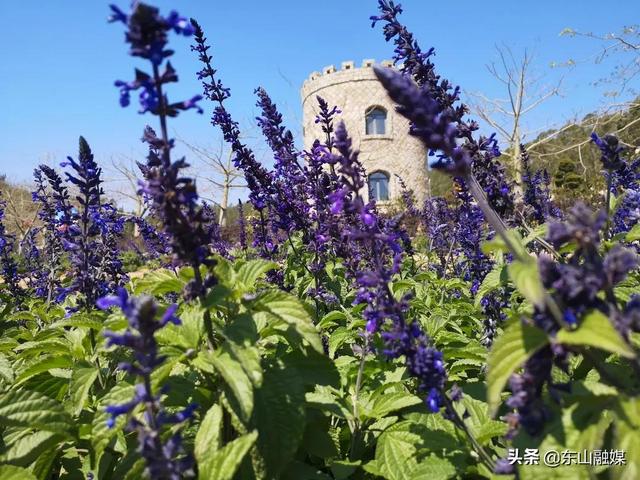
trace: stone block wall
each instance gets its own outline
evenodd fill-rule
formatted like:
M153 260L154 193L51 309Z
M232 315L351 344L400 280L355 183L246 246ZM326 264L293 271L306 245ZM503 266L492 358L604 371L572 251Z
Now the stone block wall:
M301 90L303 113L303 132L305 149L310 147L316 138L323 139L321 128L315 121L318 110L316 96L322 96L331 106L336 105L342 112L337 118L343 120L353 140L354 147L360 150L360 158L368 174L381 170L390 176L389 194L392 201L401 194L396 174L402 178L409 188L415 192L417 201L422 202L427 194L427 156L425 148L419 141L408 134L409 122L394 111L394 105L375 76L373 69L374 60L364 60L359 68L351 61L342 62L341 69L336 69L333 65L323 68L321 72L313 72L304 83ZM387 111L385 135L366 135L365 118L367 111L374 107L381 107ZM383 61L381 65L391 67L393 62Z

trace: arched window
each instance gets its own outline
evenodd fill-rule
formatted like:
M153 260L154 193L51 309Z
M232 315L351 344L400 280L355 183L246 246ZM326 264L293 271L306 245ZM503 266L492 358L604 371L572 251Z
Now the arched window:
M369 195L370 199L377 201L385 201L389 200L389 176L385 173L380 171L376 171L369 175L368 179Z
M367 111L366 116L366 135L384 135L386 132L386 125L387 111L380 107L372 107Z

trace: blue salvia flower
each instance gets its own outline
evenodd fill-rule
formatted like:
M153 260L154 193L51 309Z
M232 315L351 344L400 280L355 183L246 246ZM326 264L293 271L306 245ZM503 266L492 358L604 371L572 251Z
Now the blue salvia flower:
M374 71L392 99L398 103L398 111L412 122L410 133L422 140L432 156L439 152L432 166L454 175L464 177L473 171L491 206L502 215L511 216L513 208L513 196L503 168L496 159L500 154L495 136L474 138L473 134L478 128L477 122L464 120L468 110L467 106L459 102L460 89L438 75L430 59L434 53L434 49L423 52L411 33L397 18L402 11L401 6L387 0L379 0L379 15L371 17L373 27L378 22L384 23L383 30L387 41L393 39L395 47L394 63L401 65L400 72L376 67Z
M216 104L211 119L213 125L219 127L222 132L224 140L229 144L234 155L232 160L235 167L242 171L249 190L249 200L258 214L253 231L253 243L259 250L261 256L265 258L272 258L278 246L278 237L270 232L269 223L269 215L276 210L272 198L275 194L273 175L262 165L257 161L253 152L241 139L241 135L238 123L232 118L225 105L225 101L230 97L230 90L224 86L220 80L216 78L216 71L211 65L212 58L208 53L210 47L206 43L206 38L202 29L198 23L192 19L192 24L195 29L195 44L191 47L192 51L196 52L203 67L197 74L198 79L202 81L204 96Z
M24 297L24 289L20 286L21 278L18 270L18 266L14 257L15 237L6 230L5 221L5 210L6 202L0 199L0 272L8 290L14 298L17 303Z
M209 246L209 235L205 226L207 220L202 206L197 203L198 195L194 181L190 178L183 176L182 171L189 166L184 158L172 162L168 153L163 153L162 145L166 145L165 141L158 138L152 128L146 127L144 140L149 144L149 154L143 171L145 179L139 192L149 199L153 211L162 221L165 232L169 235L171 248L175 262L191 265L196 273L196 277L184 293L189 300L204 294L204 285L199 277L199 265L214 265L213 260L209 258L211 252Z
M211 120L213 124L221 129L225 141L229 143L234 154L233 162L235 167L243 171L250 192L249 199L256 210L261 211L266 208L269 202L268 198L272 193L272 179L270 174L256 159L252 151L242 142L239 127L227 110L224 103L230 96L230 90L222 85L220 80L215 77L216 71L211 65L212 58L208 53L209 47L206 43L206 38L202 29L196 21L192 19L192 23L195 30L194 38L197 43L190 48L197 53L200 61L203 65L203 69L197 73L198 79L202 81L204 92L204 96L216 104Z
M319 112L315 119L315 123L320 125L322 130L325 135L325 139L324 146L330 151L332 150L333 144L334 120L336 116L343 112L336 106L329 107L328 102L319 96L315 96L318 102Z
M106 291L113 292L120 286L127 282L128 278L124 271L124 267L121 255L120 242L122 238L126 219L123 215L120 215L116 208L110 204L102 204L99 210L94 211L93 216L93 220L98 226L100 230L100 246L101 262L100 271L104 278Z
M537 259L543 285L551 291L555 301L562 310L564 321L570 325L576 325L583 314L592 309L597 309L608 315L625 338L636 326L634 320L637 310L635 303L630 301L627 309L620 311L612 293L615 286L625 279L628 273L638 267L638 255L618 244L602 258L598 252L601 240L601 232L607 220L604 212L595 213L579 202L569 211L565 222L554 222L550 224L547 239L556 249L570 242L575 242L577 249L566 262L561 263L542 253ZM541 400L542 389L546 383L552 390L563 387L551 381L551 369L554 364L566 371L568 351L566 347L553 343L550 347L543 348L526 362L523 373L512 376L510 382L512 395L506 404L518 411L507 416L512 428L512 436L520 426L531 435L536 435L541 431L550 414L548 409ZM533 316L534 323L553 337L560 328L548 310L536 307Z
M532 173L529 155L524 145L520 144L520 158L522 166L523 198L525 204L531 208L529 219L539 224L541 224L552 218L561 218L562 214L558 207L552 202L550 191L550 178L548 172L544 169Z
M613 233L617 234L627 232L640 222L640 189L638 190L627 190L621 200L613 217Z
M44 245L43 254L48 271L46 282L46 292L45 296L48 302L64 297L65 290L61 287L60 275L62 268L62 261L65 255L63 240L70 235L74 236L79 233L79 229L73 222L75 214L69 198L68 190L59 174L52 168L46 165L41 165L33 171L37 189L32 192L32 199L40 206L39 217L43 224L44 238Z
M196 407L193 403L179 413L170 413L165 410L161 402L161 394L152 391L151 382L151 374L165 359L158 354L158 347L154 333L169 323L180 324L180 320L175 315L176 305L169 306L158 320L158 308L153 298L148 296L130 297L124 289L119 288L117 295L100 298L97 303L98 308L105 310L114 307L120 308L127 319L129 324L128 329L121 333L108 331L104 334L107 339L107 346L117 346L129 348L133 355L133 361L120 363L119 368L127 373L139 377L140 381L135 388L135 396L125 404L109 405L105 411L110 415L108 426L113 427L117 418L122 415L129 415L139 406L143 410L142 420L131 415L128 424L128 430L137 432L139 451L146 464L146 472L150 478L177 480L193 476L193 459L182 452L180 433L174 433L166 442L162 437L163 426L182 423L192 417Z
M230 246L227 241L222 238L222 234L215 211L210 204L205 202L202 205L205 227L209 241L210 250L226 258L231 258L229 252Z
M22 266L24 273L24 278L33 295L39 298L46 298L47 294L47 273L40 248L38 247L37 243L41 228L30 228L20 242L20 247Z
M184 158L172 162L171 153L174 143L168 136L167 118L176 116L182 111L194 108L201 113L197 103L202 97L198 95L184 102L170 103L164 88L167 84L179 81L177 73L170 63L163 64L174 52L167 48L170 31L189 37L196 31L189 21L174 11L164 18L158 9L136 1L129 16L114 6L110 6L113 13L109 20L122 22L126 25L125 41L131 45L130 54L148 60L151 64L152 74L136 70L135 80L129 83L121 81L115 83L121 90L121 105L128 105L130 91L140 89L141 113L149 112L159 117L161 130L159 137L151 127L146 127L142 140L150 146L146 164L140 165L144 178L139 191L151 205L153 212L161 218L165 231L170 237L175 261L189 264L194 268L195 278L187 286L184 293L186 299L204 296L206 288L200 273L200 265L212 265L213 261L208 259L210 252L208 234L204 226L206 219L202 207L197 203L198 197L195 181L182 175L183 170L189 166ZM207 330L211 325L207 322Z
M601 152L601 159L600 159L605 170L612 171L620 169L623 165L623 161L620 156L620 155L624 148L619 142L618 138L614 135L608 134L601 138L594 132L591 135L591 140L597 145Z
M342 122L336 128L334 145L339 155L337 164L342 183L342 188L330 196L332 213L350 215L356 220L344 233L352 242L361 244L371 259L372 266L368 268L365 262L360 264L361 270L356 272L357 293L355 303L366 303L363 315L366 321L365 338L379 331L384 341L384 353L390 358L404 357L410 374L418 379L420 391L426 394L425 402L431 412L438 412L444 403L444 389L447 376L441 352L430 345L430 340L416 321L408 322L405 318L408 309L407 298L396 300L389 288L389 283L393 275L399 272L403 249L399 235L383 228L373 203L365 204L360 193L365 184L362 166L358 159L358 153L352 149L352 143Z
M177 73L168 61L162 73L159 70L166 58L172 55L173 51L166 48L168 43L168 33L172 31L187 37L193 34L194 30L189 21L173 10L167 17L160 16L158 9L140 2L134 2L132 11L128 16L115 5L111 5L112 14L109 18L110 22L123 22L127 27L125 38L131 47L130 54L150 61L153 69L153 75L148 74L136 68L134 81L128 82L119 80L114 83L120 90L120 104L124 107L130 104L130 92L140 90L139 100L141 106L140 113L150 112L153 114L174 117L181 111L192 109L202 112L197 103L202 97L198 95L186 101L174 103L169 103L166 96L162 91L162 85L178 81Z
M275 193L272 204L274 219L274 226L289 233L295 231L306 232L310 229L309 212L310 208L306 185L309 173L306 167L300 165L298 159L300 155L295 147L292 133L283 124L282 116L276 106L263 88L258 88L255 92L258 97L257 105L261 110L261 116L256 118L257 123L274 154L274 170L272 175Z
M246 251L248 246L247 241L247 233L245 217L242 200L238 199L238 214L239 240L240 248L244 251Z
M170 242L169 236L164 232L158 230L143 218L135 216L127 218L127 221L135 225L144 244L145 248L144 254L150 259L155 259L163 255L167 255L171 253Z
M69 293L76 292L81 295L79 302L80 306L87 307L92 307L99 296L106 292L101 266L102 259L100 254L101 244L99 240L100 230L99 224L95 221L101 207L101 198L103 194L101 174L102 170L98 166L89 145L84 138L80 136L79 143L79 151L77 161L70 157L60 166L71 167L70 171L66 171L67 182L75 186L79 192L75 198L79 205L79 211L70 211L72 223L65 230L62 239L63 246L68 253L72 266L72 282L70 286L62 289L58 292L57 300L62 301ZM66 215L67 211L61 214Z

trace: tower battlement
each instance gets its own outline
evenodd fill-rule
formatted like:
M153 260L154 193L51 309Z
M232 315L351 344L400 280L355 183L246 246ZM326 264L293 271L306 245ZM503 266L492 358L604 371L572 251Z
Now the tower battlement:
M352 61L343 61L339 70L332 64L310 74L301 87L304 147L309 149L316 139L324 140L321 124L314 122L319 112L317 97L322 97L331 107L336 106L340 111L335 120L344 122L356 148L360 151L360 159L367 172L368 187L364 189L363 195L372 194L381 204L401 197L401 188L396 176L400 176L421 202L425 197L428 183L426 162L427 152L419 140L409 135L409 122L395 110L395 105L375 75L373 66L393 67L393 62L387 59L379 63L372 59L364 59L359 67Z
M394 68L393 60L384 60L378 63L373 59L364 59L358 68L353 60L343 61L339 69L334 65L325 66L321 71L313 71L303 83L301 92L303 103L308 96L329 85L353 81L366 80L376 80L373 70L373 65L380 65L384 67Z

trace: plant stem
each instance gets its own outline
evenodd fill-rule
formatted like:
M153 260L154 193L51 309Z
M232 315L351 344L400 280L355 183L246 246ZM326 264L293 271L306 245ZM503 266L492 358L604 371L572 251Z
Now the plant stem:
M611 198L612 176L612 171L609 171L607 177L607 186L605 203L606 221L604 235L605 240L609 238L610 230L610 208Z
M452 414L454 418L453 419L454 424L458 425L465 433L471 443L473 448L486 466L492 471L494 470L495 464L492 458L478 442L468 428L466 424L455 409L451 400L446 393L443 393L446 407Z
M206 333L208 346L211 350L215 347L216 343L214 335L212 322L209 309L205 307L204 311L204 315L203 319ZM199 293L199 298L202 306L204 303L205 297L204 292L204 288L201 274L199 269L199 265L193 265L194 275Z
M359 394L362 384L363 373L366 361L366 356L369 346L370 335L365 330L364 337L364 343L362 347L361 357L358 371L356 379L356 383L353 398L353 406L354 428L351 439L349 451L349 455L351 458L357 440L360 434L360 423L358 417L358 406Z

